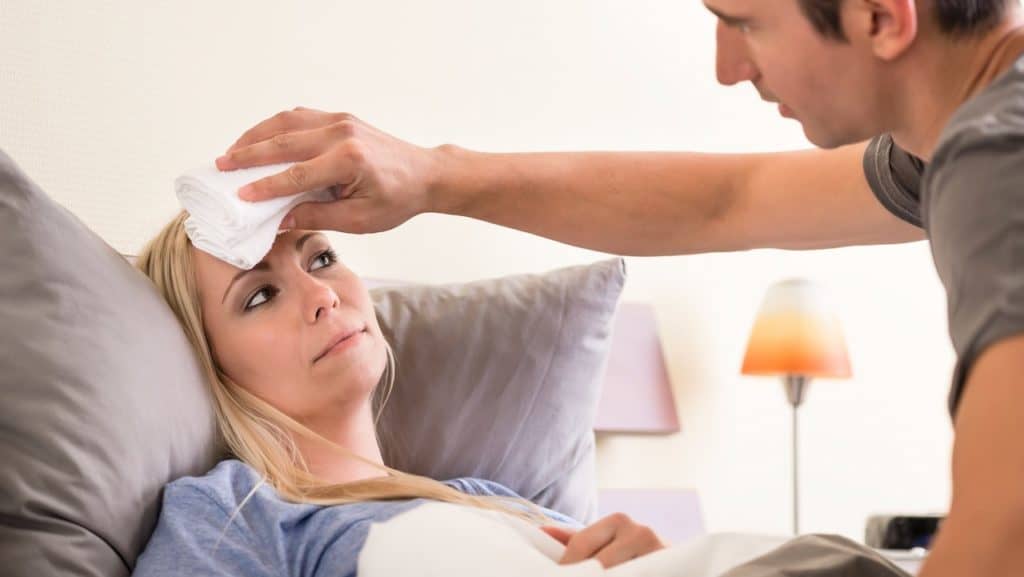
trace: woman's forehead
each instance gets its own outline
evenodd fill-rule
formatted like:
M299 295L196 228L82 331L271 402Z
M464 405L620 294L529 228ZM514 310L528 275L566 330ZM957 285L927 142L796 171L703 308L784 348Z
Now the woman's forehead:
M244 270L207 253L191 244L190 249L193 254L197 284L201 289L205 287L216 291L218 287L222 289L228 286L232 279ZM277 255L297 252L310 242L318 239L326 241L326 236L317 231L303 230L290 230L278 234L269 252L254 268L268 268L268 261Z

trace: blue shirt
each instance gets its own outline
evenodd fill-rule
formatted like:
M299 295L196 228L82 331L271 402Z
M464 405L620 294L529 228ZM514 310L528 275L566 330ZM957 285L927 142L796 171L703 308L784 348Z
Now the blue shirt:
M329 506L297 504L282 500L271 486L263 483L239 510L239 506L261 479L254 469L237 460L225 460L203 477L184 477L165 486L162 509L155 531L135 567L133 577L209 576L242 577L324 576L339 577L355 575L359 553L364 545L371 524L384 521L428 501L424 499L366 502ZM514 492L497 483L473 478L459 478L444 483L467 494L518 497ZM578 523L559 513L544 509L554 521L578 527Z

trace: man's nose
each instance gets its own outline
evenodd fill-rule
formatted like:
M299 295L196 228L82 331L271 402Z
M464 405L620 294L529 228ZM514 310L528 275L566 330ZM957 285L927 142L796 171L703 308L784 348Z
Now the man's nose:
M759 72L749 56L746 40L743 36L742 32L719 21L716 30L716 73L717 79L721 84L729 86L746 81L753 81L758 78Z

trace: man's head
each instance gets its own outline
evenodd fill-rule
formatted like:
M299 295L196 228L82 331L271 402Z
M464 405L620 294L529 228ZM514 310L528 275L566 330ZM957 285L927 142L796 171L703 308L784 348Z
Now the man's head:
M929 51L943 43L951 45L968 37L980 37L1002 23L1014 0L810 0L704 0L707 7L718 16L716 73L720 82L729 85L750 81L765 100L780 103L780 113L799 120L809 141L828 149L894 130L901 122L902 90L921 73Z
M933 17L940 31L951 36L959 36L983 33L996 24L1005 13L1008 5L1007 0L925 0L930 2ZM846 40L841 21L841 6L844 0L797 0L803 13L820 35L838 40Z

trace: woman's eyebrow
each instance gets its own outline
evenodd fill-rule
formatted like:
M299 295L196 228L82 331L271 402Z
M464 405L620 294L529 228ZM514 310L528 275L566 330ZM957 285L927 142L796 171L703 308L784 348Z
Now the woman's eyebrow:
M229 283L222 298L222 305L226 300L226 298L231 289L238 280L250 272L260 270L269 270L270 266L268 262L264 260L257 264L251 269L239 271L232 279ZM295 252L301 252L302 248L306 241L312 237L320 235L316 232L308 232L299 238L295 244Z

